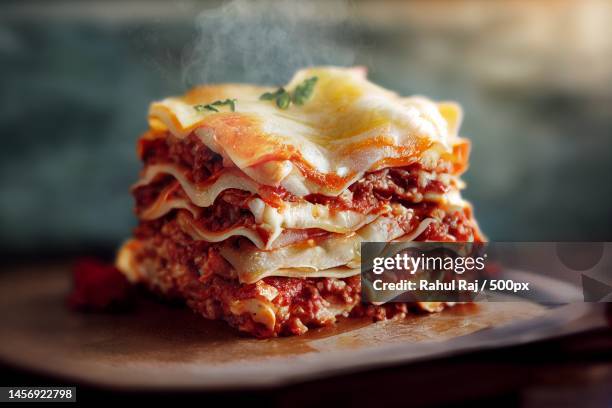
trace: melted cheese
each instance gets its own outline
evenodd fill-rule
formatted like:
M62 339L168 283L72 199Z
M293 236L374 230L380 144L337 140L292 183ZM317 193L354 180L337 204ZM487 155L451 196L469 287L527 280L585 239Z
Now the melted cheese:
M169 174L176 178L191 203L177 197L169 200L166 190L146 209L139 215L141 219L149 220L161 217L172 209L186 209L196 216L198 210L190 203L200 207L207 207L213 204L215 199L226 189L238 189L257 194L260 185L234 169L225 169L210 182L200 186L188 180L184 171L172 164L154 164L146 167L139 181L133 185L132 189L146 185L162 174ZM258 223L276 237L282 232L282 228L319 228L330 232L345 233L355 230L376 218L374 215L365 215L355 211L335 211L322 204L313 204L305 201L296 203L286 202L280 209L269 205L259 198L253 197L248 204ZM428 201L437 203L444 207L462 208L470 205L462 199L459 190L465 186L460 179L445 174L430 175L425 172L419 172L419 178L429 177L431 179L440 178L443 183L450 186L448 193L425 193L419 201ZM388 207L377 214L388 213L392 209ZM449 176L449 180L444 179Z
M118 270L123 273L130 282L135 283L142 281L143 277L139 270L139 266L135 256L141 244L137 239L130 239L124 243L118 251L115 264Z
M255 198L249 202L249 206L253 214L258 225L270 232L270 243L277 239L284 229L306 229L313 228L322 229L329 232L340 233L349 233L358 229L377 218L378 214L363 214L353 211L332 211L327 206L319 204L314 204L307 202L285 204L283 208L277 208L267 205L260 198Z
M456 133L461 114L457 106L447 103L439 105L423 97L403 98L368 81L363 70L326 67L300 70L285 87L290 91L307 79L316 76L318 80L311 98L302 106L291 105L287 110L280 110L274 102L258 100L261 94L275 89L243 85L219 85L196 88L182 97L164 99L151 105L148 119L152 131L169 131L177 137L184 137L193 132L212 150L222 155L227 163L231 163L257 182L273 186L282 186L294 194L319 193L336 196L366 172L392 166L402 166L419 161L430 168L440 160L451 162L457 171L463 170L467 161L466 141L458 138ZM209 102L232 97L237 100L235 112L197 112L192 105Z
M230 244L223 245L220 250L221 255L232 265L236 277L243 283L252 283L266 276L276 276L277 271L289 269L300 271L303 277L310 277L329 269L338 267L359 268L361 259L360 246L361 242L387 242L405 236L407 240L412 240L422 233L430 221L425 220L412 232L408 234L400 227L400 221L395 218L381 216L371 223L353 233L342 235L336 235L318 242L311 240L302 243L284 247L269 251L260 250L251 244L242 242L237 246Z
M190 212L194 217L197 216L197 209L193 207L189 201L178 198L165 200L164 199L156 200L151 206L146 209L139 215L140 219L145 220L153 220L159 218L163 216L169 212L174 209L184 209Z
M285 229L304 229L315 228L336 233L348 233L356 230L377 218L381 214L391 211L390 206L375 214L364 214L351 210L335 211L325 205L306 202L285 202L281 208L272 207L256 196L249 200L248 205L255 218L257 225L268 232L269 238L265 241L253 230L243 227L221 232L210 232L194 225L186 226L185 230L195 239L218 242L234 235L241 235L247 237L260 249L270 249ZM205 186L200 186L190 182L178 167L168 164L157 164L146 168L140 181L135 184L133 188L148 184L160 174L170 174L176 178L187 196L188 200L168 197L168 191L163 191L152 204L141 212L140 218L146 220L154 219L162 216L173 209L186 209L196 218L197 210L191 203L201 207L210 206L222 191L230 188L243 189L255 193L259 185L236 171L229 169L224 170L216 179ZM181 216L185 225L192 222Z
M160 217L175 209L183 209L189 211L193 217L198 217L198 209L188 200L178 197L172 197L172 195L176 190L177 184L171 184L164 189L150 206L142 210L139 214L139 218L143 220L152 220Z
M193 204L200 207L206 207L211 206L220 193L229 188L233 188L256 193L258 189L258 184L240 172L234 169L226 169L211 181L201 185L197 185L189 181L184 171L172 164L154 164L146 167L141 175L140 180L131 187L134 189L149 184L160 174L168 174L173 176L179 183Z
M262 324L269 330L273 330L276 322L276 312L274 305L268 301L254 298L248 298L250 299L236 300L230 304L230 312L235 315L249 314L255 322Z
M301 241L308 238L304 238L298 232L296 237L292 236L291 231L286 235L280 234L272 240L258 234L256 230L248 227L242 226L233 227L222 231L210 231L198 226L188 214L184 212L180 212L177 216L178 223L181 230L190 236L193 240L197 240L209 242L221 242L231 237L240 236L247 238L259 249L264 250L273 250L285 246L293 244L296 240Z
M252 229L244 226L235 227L221 231L209 231L194 224L193 219L187 213L181 212L177 215L177 220L180 228L194 240L198 240L210 242L221 242L233 236L242 236L247 238L258 248L266 249L272 244L270 241L266 242Z
M270 270L258 275L258 279L262 279L269 276L300 278L308 277L309 278L325 278L323 277L341 279L361 274L360 273L360 268L338 267L314 271L310 271L307 273L301 269L289 268L279 269L274 271ZM244 283L255 283L253 282L246 282Z
M306 202L284 202L281 208L272 206L255 196L248 201L248 205L259 227L267 231L270 237L264 241L255 232L245 228L219 233L210 233L194 225L189 231L193 238L217 242L233 235L241 235L247 237L260 249L272 249L275 242L285 229L301 229L316 228L335 233L346 233L354 231L371 222L380 215L388 213L400 205L393 205L383 209L375 214L364 214L354 211L334 211L325 205ZM148 220L159 218L173 209L185 209L197 218L197 206L204 207L212 205L219 194L228 189L240 189L256 194L260 185L235 169L225 169L210 182L202 185L198 185L188 180L183 170L173 164L157 164L145 167L141 179L132 187L135 188L148 184L161 174L169 174L176 178L189 200L168 197L171 187L160 194L156 200L139 214L141 219ZM462 199L457 187L453 186L446 194L427 193L421 198L426 201L436 202L445 208L464 208L470 205ZM452 183L459 182L454 177Z

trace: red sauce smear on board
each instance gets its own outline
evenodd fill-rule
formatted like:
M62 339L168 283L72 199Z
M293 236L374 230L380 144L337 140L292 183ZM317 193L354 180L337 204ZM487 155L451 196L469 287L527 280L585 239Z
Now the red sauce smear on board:
M129 304L131 290L131 286L124 275L120 273L116 267L112 265L93 258L81 258L75 264L73 270L73 287L71 292L67 298L67 305L73 310L99 312L114 311L125 309Z

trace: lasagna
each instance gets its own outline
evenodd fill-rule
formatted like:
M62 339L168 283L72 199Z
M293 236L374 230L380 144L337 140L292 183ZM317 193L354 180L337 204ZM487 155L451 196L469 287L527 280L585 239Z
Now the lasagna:
M478 241L482 239L469 204L460 197L463 184L459 177L467 168L470 143L457 135L462 111L455 103L437 103L423 97L405 98L368 81L363 68L320 67L301 70L284 87L276 88L237 84L199 86L180 97L169 98L151 104L148 117L149 129L139 140L137 150L143 165L139 180L132 187L139 224L118 253L117 266L132 282L144 284L165 297L181 299L196 312L209 319L221 319L241 331L260 338L303 334L310 328L333 324L339 316L368 316L374 319L401 317L414 312L436 312L447 306L442 303L393 303L378 305L361 303L360 244L366 241Z

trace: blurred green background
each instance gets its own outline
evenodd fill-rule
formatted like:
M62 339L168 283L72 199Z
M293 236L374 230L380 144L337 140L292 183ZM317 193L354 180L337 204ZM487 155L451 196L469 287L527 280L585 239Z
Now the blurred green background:
M135 225L129 188L140 167L135 154L135 140L146 128L146 111L150 101L182 92L194 84L209 81L252 81L273 84L284 83L296 68L315 64L366 65L373 80L405 95L414 94L459 101L466 111L462 134L473 141L471 168L465 176L469 188L463 194L474 203L476 215L489 239L521 241L612 240L612 2L603 0L569 1L331 1L225 2L203 1L128 1L118 2L94 1L2 1L0 7L0 250L4 256L39 256L97 251L110 253Z

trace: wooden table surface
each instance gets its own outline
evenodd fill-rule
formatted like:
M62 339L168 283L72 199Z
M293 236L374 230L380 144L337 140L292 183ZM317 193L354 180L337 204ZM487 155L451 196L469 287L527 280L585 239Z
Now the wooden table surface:
M282 386L272 386L255 389L241 388L223 392L217 391L196 392L192 390L172 393L143 390L136 387L120 390L107 388L87 382L77 383L77 399L83 401L104 398L138 400L145 398L173 401L177 398L195 398L202 402L227 404L245 402L259 402L277 406L313 406L323 400L327 402L348 403L355 406L386 406L393 403L402 406L421 406L458 403L459 401L507 406L612 406L612 329L608 326L560 338L522 345L470 352L448 357L431 359L426 361L339 375ZM68 386L76 383L57 376L45 374L7 362L0 364L0 385L7 386L63 384ZM607 307L608 322L612 322L612 307ZM7 317L7 309L1 311Z

